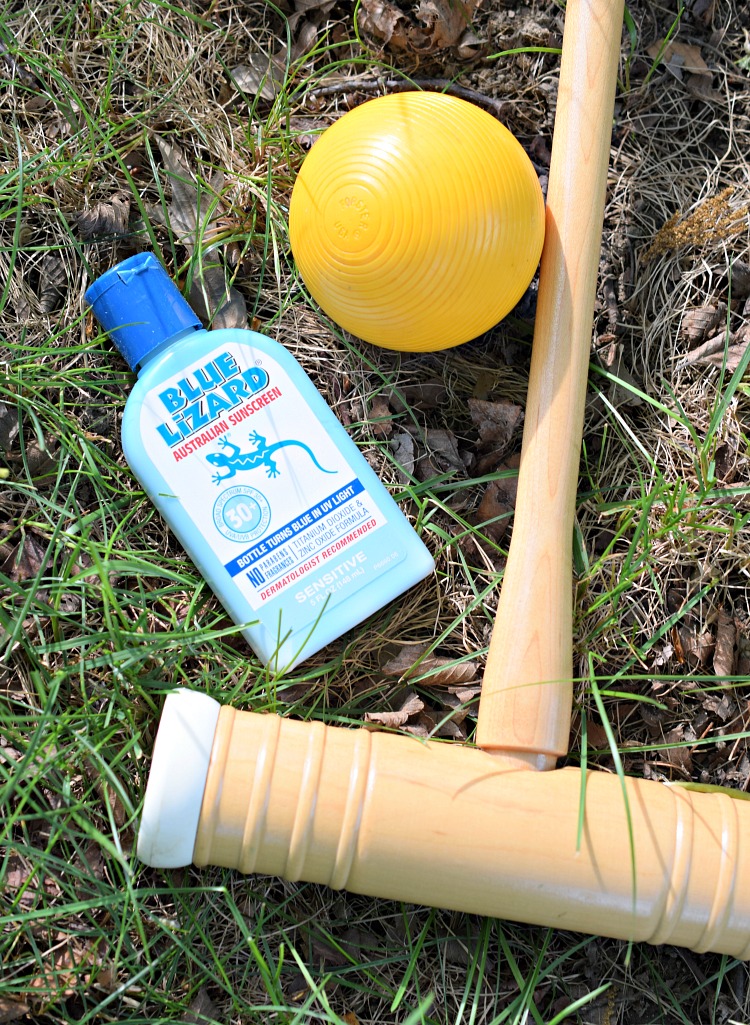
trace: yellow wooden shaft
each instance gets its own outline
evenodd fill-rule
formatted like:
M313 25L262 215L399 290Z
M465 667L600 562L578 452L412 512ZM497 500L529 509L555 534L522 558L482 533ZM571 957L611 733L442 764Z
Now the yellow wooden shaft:
M547 201L546 227L513 534L501 591L481 697L477 741L483 749L531 753L531 766L550 768L567 751L572 701L572 535L591 337L616 78L624 0L568 0Z

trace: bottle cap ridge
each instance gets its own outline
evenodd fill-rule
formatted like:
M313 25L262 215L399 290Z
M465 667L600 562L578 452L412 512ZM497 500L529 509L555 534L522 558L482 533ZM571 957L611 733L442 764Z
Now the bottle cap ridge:
M85 297L102 327L111 337L131 368L135 370L149 353L179 333L202 326L200 321L154 254L149 252L135 255L121 262L92 283L86 292Z

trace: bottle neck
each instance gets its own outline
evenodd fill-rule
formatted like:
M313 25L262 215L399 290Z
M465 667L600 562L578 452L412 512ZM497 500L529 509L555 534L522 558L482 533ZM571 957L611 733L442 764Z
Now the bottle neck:
M136 365L133 369L139 376L146 366L165 351L186 338L205 330L199 327L188 327L172 335L158 344L147 352Z

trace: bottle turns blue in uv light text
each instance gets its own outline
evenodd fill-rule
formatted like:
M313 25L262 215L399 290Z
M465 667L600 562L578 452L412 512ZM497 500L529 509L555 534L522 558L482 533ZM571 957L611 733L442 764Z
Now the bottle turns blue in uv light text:
M138 378L126 405L122 430L124 451L131 469L259 657L275 671L292 668L432 572L435 566L428 551L296 360L278 343L258 333L239 329L206 331L153 253L127 258L92 284L85 297Z

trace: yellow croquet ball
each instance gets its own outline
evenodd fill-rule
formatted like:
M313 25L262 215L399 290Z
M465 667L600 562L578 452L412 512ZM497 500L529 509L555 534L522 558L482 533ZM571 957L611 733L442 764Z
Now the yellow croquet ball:
M448 95L415 91L376 98L346 113L321 135L304 161L293 190L290 207L290 235L292 250L305 285L322 309L345 330L369 342L397 350L428 351L452 347L476 337L501 320L521 298L532 279L540 257L544 233L544 203L538 180L531 162L514 136L490 114L470 103Z

